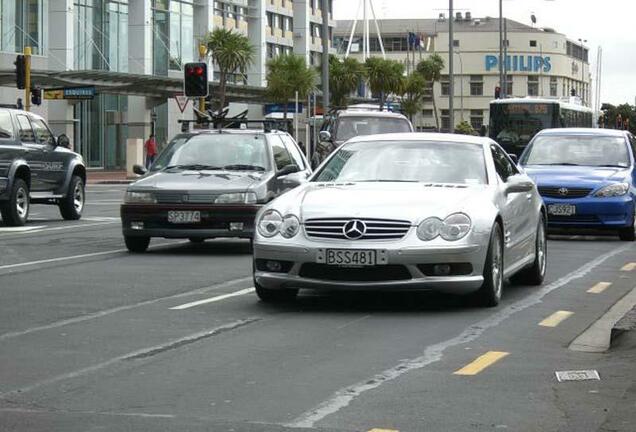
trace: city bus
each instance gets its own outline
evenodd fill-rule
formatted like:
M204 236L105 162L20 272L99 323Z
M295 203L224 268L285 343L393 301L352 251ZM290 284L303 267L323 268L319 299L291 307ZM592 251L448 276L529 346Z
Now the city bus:
M555 99L527 98L494 99L490 104L489 136L496 141L509 153L519 156L533 136L543 129L569 127L584 127L589 128L593 127L593 109L581 105L577 97L566 101Z

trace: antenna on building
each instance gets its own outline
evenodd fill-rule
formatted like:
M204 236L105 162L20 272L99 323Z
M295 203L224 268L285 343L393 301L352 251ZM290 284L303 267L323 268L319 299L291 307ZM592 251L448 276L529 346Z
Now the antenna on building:
M381 51L384 59L386 55L380 30L373 2L373 0L359 0L358 8L354 19L345 56L346 59L349 55L352 47L354 34L357 26L360 9L362 9L363 13L362 21L363 23L363 56L362 60L363 62L370 57L370 36L369 21L372 20L374 22Z

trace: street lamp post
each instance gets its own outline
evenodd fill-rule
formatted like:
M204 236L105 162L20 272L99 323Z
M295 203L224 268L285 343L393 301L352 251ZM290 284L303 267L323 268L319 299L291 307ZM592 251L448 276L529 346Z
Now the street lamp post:
M585 80L584 75L585 71L584 52L584 43L587 43L587 40L580 38L577 40L580 42L581 52L581 98L584 105L585 103L585 90L584 92L585 84Z
M504 82L504 63L505 61L503 51L503 0L499 0L499 78L501 93L501 97L505 96L506 92L506 86Z

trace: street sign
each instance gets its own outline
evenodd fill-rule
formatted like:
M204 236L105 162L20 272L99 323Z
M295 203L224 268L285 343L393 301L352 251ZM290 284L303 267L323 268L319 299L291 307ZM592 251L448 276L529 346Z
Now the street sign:
M174 97L175 100L181 113L183 113L185 110L187 106L189 101L188 97L182 94L176 94Z
M49 89L44 89L44 99L51 100L89 100L93 99L96 94L96 90L94 86L87 86L85 87L57 88Z

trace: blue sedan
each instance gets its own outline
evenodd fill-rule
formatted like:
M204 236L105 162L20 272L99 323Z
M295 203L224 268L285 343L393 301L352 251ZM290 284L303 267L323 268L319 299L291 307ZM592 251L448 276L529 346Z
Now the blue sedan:
M601 230L617 233L622 241L635 241L636 163L636 140L629 132L605 129L548 129L538 133L527 146L520 159L520 164L536 183L548 210L548 226L552 228Z

